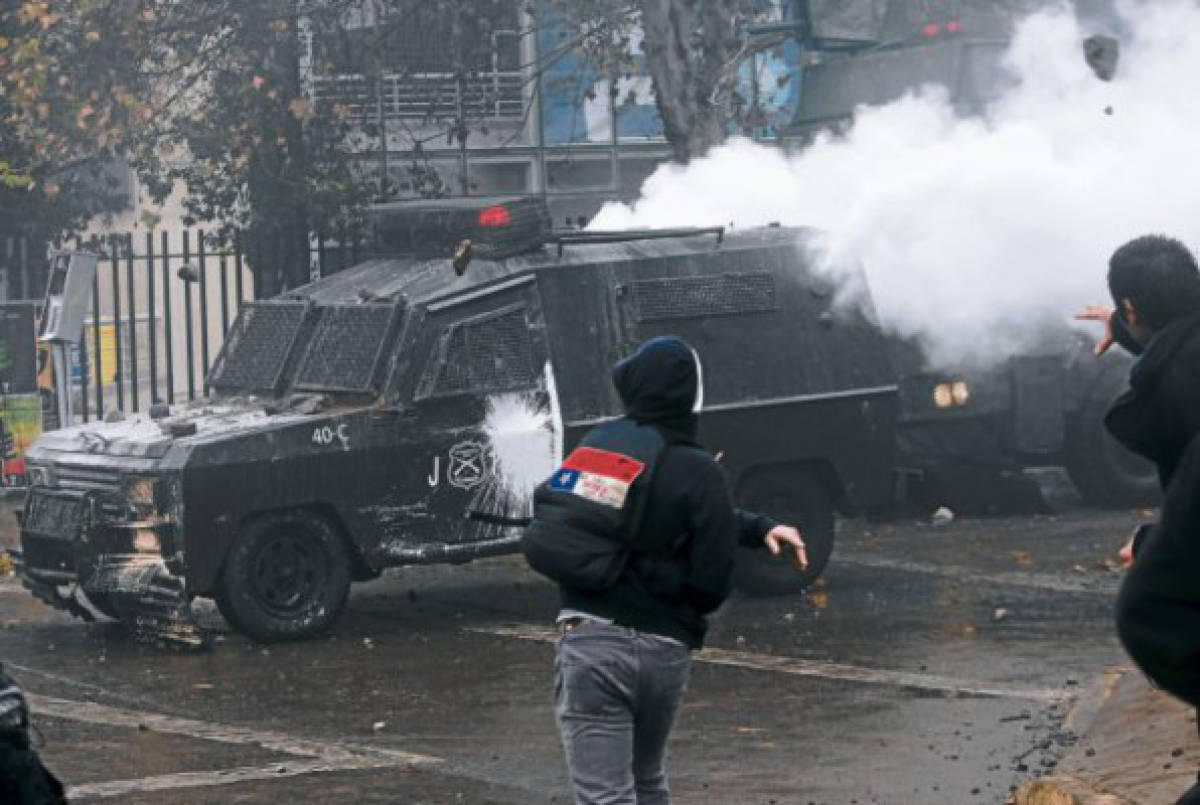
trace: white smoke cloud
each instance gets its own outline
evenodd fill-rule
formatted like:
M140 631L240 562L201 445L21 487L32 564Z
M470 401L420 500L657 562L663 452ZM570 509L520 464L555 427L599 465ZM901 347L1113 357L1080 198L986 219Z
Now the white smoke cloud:
M735 139L685 168L664 165L644 183L640 199L631 206L608 204L591 223L592 228L781 223L819 227L830 234L830 255L863 262L881 320L891 331L923 338L935 363L1000 358L1016 350L1036 347L1046 322L1068 323L1072 312L1087 303L1108 301L1104 278L1108 255L1126 239L1149 232L1168 233L1195 247L1200 240L1200 6L1187 0L1129 1L1120 9L1134 34L1124 45L1117 75L1109 84L1098 80L1083 62L1081 42L1086 32L1066 7L1040 12L1021 23L1005 61L1017 84L981 118L957 118L940 88L927 88L887 106L859 109L853 128L843 137L824 137L798 155Z

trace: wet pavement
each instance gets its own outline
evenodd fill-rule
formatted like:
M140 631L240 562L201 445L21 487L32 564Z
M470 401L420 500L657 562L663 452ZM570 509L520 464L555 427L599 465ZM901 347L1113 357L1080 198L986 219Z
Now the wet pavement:
M1076 510L1060 515L962 520L941 528L917 521L840 523L838 550L821 586L798 598L730 601L714 623L708 651L697 656L688 698L670 745L676 803L919 803L925 805L1004 802L1013 786L1037 773L1050 773L1076 740L1089 691L1123 658L1111 627L1111 603L1120 576L1106 563L1140 515L1135 512L1101 513ZM188 654L138 645L115 623L82 624L33 600L13 578L0 579L0 655L32 695L45 758L84 803L276 803L393 802L515 805L569 802L550 701L554 591L512 556L463 566L407 569L355 588L347 612L329 638L266 648L228 631L211 609L204 616L223 633L212 653Z

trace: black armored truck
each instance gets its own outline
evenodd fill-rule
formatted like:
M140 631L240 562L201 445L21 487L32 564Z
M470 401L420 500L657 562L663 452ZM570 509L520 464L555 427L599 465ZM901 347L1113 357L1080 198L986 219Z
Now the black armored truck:
M1126 387L1131 360L1114 350L1099 361L1092 353L1092 340L1065 324L1042 334L1040 349L1021 352L998 364L932 369L918 343L893 338L890 347L901 385L897 462L900 468L897 497L923 506L951 503L959 509L989 511L1021 504L1023 490L1038 492L1022 472L1030 467L1063 466L1084 500L1094 505L1122 507L1152 503L1158 497L1158 479L1152 465L1119 445L1103 428L1102 417L1114 398ZM805 40L819 52L805 64L798 108L785 136L796 146L804 145L821 132L847 130L859 106L887 104L925 85L941 85L951 106L964 118L981 114L1013 81L1002 65L1019 9L1036 7L1039 3L926 2L890 0L876 28L852 30L855 38ZM1086 33L1120 36L1125 26L1110 0L1078 0L1071 4ZM1106 46L1079 52L1100 80L1111 78L1118 52ZM819 33L825 21L817 14L802 30Z
M886 348L867 304L842 309L830 282L810 270L804 245L815 233L797 228L552 233L540 199L514 198L395 202L374 210L375 258L278 297L244 306L210 371L211 398L111 422L86 424L45 434L28 453L31 485L21 518L20 570L25 585L42 600L83 616L80 593L100 612L165 633L187 632L191 599L211 596L231 626L263 642L306 637L328 627L342 612L350 582L376 578L386 567L460 562L517 551L532 492L588 428L621 413L608 368L647 337L676 333L694 344L702 361L705 391L701 439L719 455L741 502L798 523L805 531L813 567L804 574L758 550L740 555L736 581L750 593L770 594L799 589L820 575L833 550L835 511L875 506L889 498L898 392Z

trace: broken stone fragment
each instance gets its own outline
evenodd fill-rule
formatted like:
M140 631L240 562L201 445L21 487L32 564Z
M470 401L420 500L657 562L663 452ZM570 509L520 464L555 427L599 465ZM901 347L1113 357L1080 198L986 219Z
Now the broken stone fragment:
M1120 49L1119 43L1115 38L1102 35L1093 35L1084 40L1083 45L1085 61L1097 77L1104 81L1109 81L1113 78L1119 61Z

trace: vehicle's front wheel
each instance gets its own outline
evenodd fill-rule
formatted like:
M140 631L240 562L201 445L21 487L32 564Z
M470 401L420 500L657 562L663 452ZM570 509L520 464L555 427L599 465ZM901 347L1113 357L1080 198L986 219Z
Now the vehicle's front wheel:
M326 630L339 617L347 598L350 582L350 564L345 544L337 530L325 519L311 512L295 511L262 516L251 521L243 528L226 558L216 598L218 608L232 627L261 642L278 642L312 637Z
M121 620L121 615L119 610L110 594L101 592L85 592L86 598L93 608L105 616L115 620Z
M835 536L834 514L830 492L822 480L812 473L781 473L750 479L740 497L739 505L748 510L766 514L783 524L794 525L802 532L809 561L808 569L800 572L795 568L791 550L775 556L763 548L738 548L733 577L734 586L746 595L761 597L794 594L802 591L820 577L832 554Z

